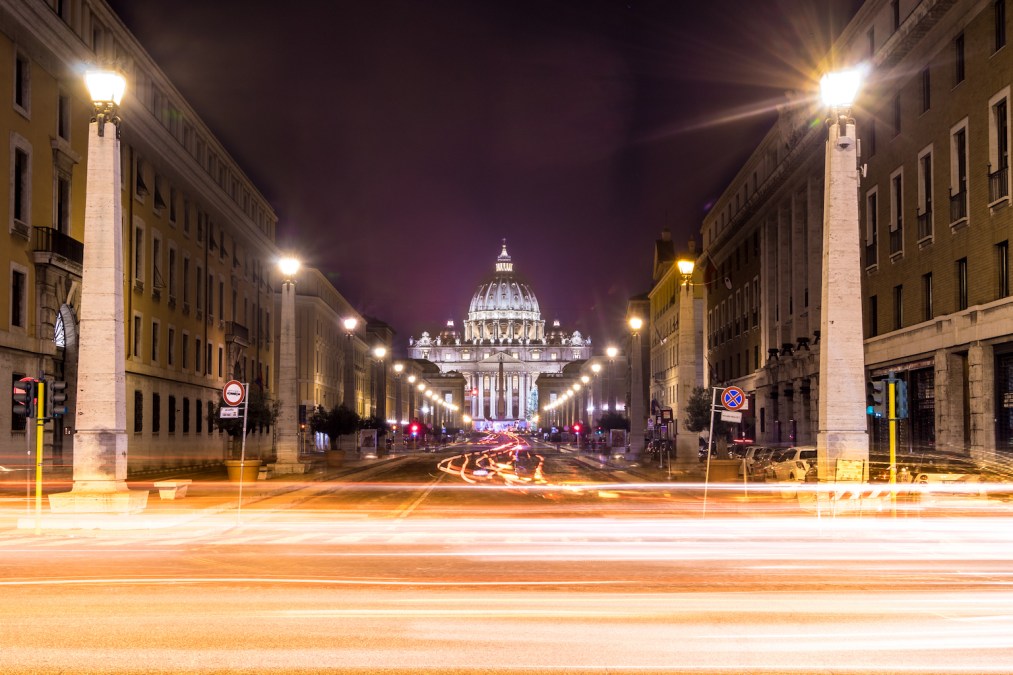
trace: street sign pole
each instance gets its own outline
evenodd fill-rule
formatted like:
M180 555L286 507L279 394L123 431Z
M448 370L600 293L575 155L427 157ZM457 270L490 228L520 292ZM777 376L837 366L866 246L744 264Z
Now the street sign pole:
M889 434L889 459L890 467L889 479L891 490L891 501L893 517L896 517L896 478L897 474L896 467L897 425L895 398L896 392L896 381L893 376L893 372L889 374L887 398L888 402Z
M707 499L709 480L709 473L711 457L711 446L713 442L714 418L717 402L718 392L724 389L712 386L712 398L710 422L709 434L707 444L706 455L705 483L702 514L702 518L706 518Z
M244 395L248 387L248 383L243 383L243 389L244 393L242 403L243 408L242 417L243 418L242 425L241 451L240 464L239 503L237 509L237 525L240 521L242 504L245 457L246 432L247 426L248 396Z
M44 448L45 418L45 381L42 377L37 384L37 397L35 426L36 430L36 480L35 503L35 535L41 534L42 488Z

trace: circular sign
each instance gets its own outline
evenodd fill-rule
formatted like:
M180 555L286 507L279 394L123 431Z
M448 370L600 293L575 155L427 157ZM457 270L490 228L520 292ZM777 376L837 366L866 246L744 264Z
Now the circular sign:
M226 383L223 389L222 395L225 403L231 406L237 406L244 400L246 391L244 386L240 381L233 380Z
M742 389L735 386L729 386L723 390L721 397L722 405L727 409L733 411L743 407L745 403L745 395Z

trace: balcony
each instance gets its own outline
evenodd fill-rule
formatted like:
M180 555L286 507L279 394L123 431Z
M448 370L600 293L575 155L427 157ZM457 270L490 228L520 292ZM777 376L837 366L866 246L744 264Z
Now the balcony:
M46 262L52 262L52 256L56 256L78 268L83 264L83 243L76 240L54 228L44 227L33 227L32 252L43 254L42 258L50 258ZM38 255L35 261L40 262ZM48 256L44 254L52 254Z
M250 345L249 334L249 329L243 325L233 321L226 321L225 326L226 343L235 343L243 347L247 347Z
M1008 167L1002 167L996 171L988 173L989 193L989 201L990 205L1009 198L1009 186Z
M961 191L950 196L950 218L951 226L967 218L967 196L966 191Z

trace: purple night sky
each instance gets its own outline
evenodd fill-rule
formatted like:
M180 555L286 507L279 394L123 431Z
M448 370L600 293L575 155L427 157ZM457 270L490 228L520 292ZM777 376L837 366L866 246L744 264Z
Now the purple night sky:
M278 242L322 270L356 307L395 326L398 352L405 348L409 335L440 328L451 317L460 325L475 287L490 273L504 237L518 272L532 284L546 318L591 335L598 347L620 332L627 297L649 290L654 239L668 226L678 246L697 234L703 215L774 120L773 107L785 101L785 91L815 87L813 68L859 5L859 0L680 1L598 0L413 0L264 2L260 0L110 0L112 6L274 206L280 218Z

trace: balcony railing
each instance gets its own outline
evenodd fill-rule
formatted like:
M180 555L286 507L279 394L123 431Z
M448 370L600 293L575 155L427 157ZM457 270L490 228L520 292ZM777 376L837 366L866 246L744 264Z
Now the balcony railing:
M249 346L249 329L245 326L233 321L226 321L225 326L226 342L236 342L244 346Z
M890 231L890 254L892 255L903 250L903 228L899 221L896 229Z
M1008 167L1002 167L996 171L989 173L989 202L993 203L1009 197Z
M865 264L867 268L878 264L878 241L874 241L867 244L865 248Z
M34 227L33 251L55 253L79 265L83 263L83 243L76 240L54 228L44 227Z
M917 215L917 219L918 239L920 240L932 236L933 232L932 225L932 213L931 208L927 208L924 212Z
M950 222L955 223L967 217L967 208L966 191L961 191L950 196Z

